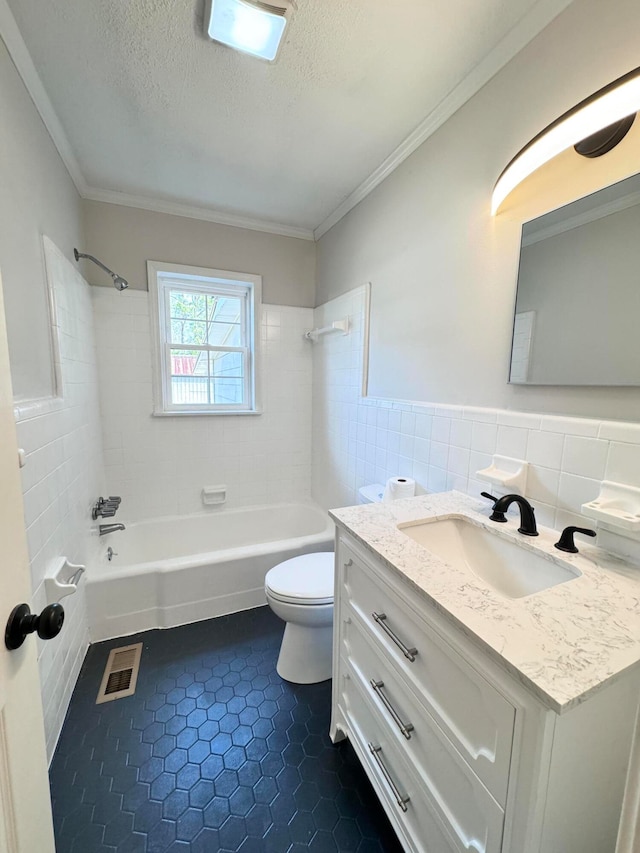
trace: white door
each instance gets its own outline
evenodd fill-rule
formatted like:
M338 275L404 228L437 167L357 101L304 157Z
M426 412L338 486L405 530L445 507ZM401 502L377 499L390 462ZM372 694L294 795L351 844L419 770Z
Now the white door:
M29 601L31 596L29 567L24 524L4 310L0 280L0 853L52 853L55 849L52 824L41 699L36 656L36 639L32 634L19 649L9 652L4 645L4 634L7 618L15 605Z

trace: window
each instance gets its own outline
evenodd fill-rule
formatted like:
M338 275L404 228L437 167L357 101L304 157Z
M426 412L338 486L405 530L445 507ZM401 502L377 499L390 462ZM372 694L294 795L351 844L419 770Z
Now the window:
M148 261L149 287L156 340L155 414L257 413L256 365L259 336L259 311L261 299L261 277L242 273L178 266Z

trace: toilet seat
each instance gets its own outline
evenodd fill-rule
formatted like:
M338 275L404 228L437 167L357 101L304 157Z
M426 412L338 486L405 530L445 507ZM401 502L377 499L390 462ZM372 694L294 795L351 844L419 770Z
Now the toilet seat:
M265 577L265 590L275 599L284 603L303 605L322 605L333 604L334 596L334 552L320 552L296 557L283 562L271 569Z

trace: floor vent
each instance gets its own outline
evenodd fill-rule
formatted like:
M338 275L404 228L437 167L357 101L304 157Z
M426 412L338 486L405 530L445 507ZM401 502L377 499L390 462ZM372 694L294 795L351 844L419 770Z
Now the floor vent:
M138 675L143 643L138 643L133 645L114 649L110 652L96 701L96 705L134 694Z

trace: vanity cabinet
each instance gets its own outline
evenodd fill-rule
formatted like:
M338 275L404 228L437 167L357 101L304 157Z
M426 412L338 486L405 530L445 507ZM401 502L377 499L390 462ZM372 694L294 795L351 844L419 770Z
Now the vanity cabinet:
M334 669L331 735L334 742L348 736L407 852L432 853L614 853L638 702L638 673L621 676L563 714L559 715L484 650L461 625L453 625L415 586L339 527L337 536L334 641Z

